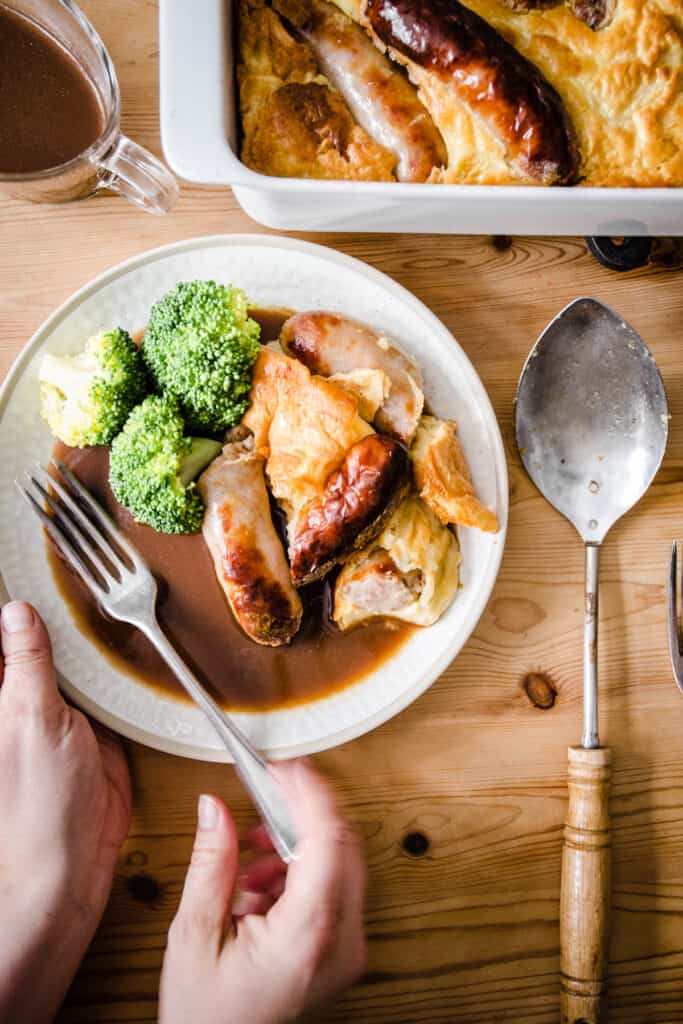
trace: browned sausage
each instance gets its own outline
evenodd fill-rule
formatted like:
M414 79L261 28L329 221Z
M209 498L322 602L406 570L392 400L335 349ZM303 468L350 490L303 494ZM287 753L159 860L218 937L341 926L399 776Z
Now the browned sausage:
M616 5L616 0L567 0L568 4L576 16L582 20L593 30L598 30L607 26L614 16ZM506 6L516 11L524 12L562 5L563 0L501 0Z
M607 26L613 19L616 8L616 0L568 0L569 4L575 15L585 22L591 29L598 30Z
M350 448L340 468L331 474L321 495L309 502L298 516L291 532L290 561L292 580L297 587L324 576L334 565L345 561L354 551L370 542L377 535L406 492L410 481L410 467L407 452L398 442L382 435L370 434Z
M424 401L421 373L416 363L401 351L393 341L361 322L329 312L315 310L295 314L283 324L279 340L286 353L304 363L312 373L327 376L362 369L379 369L385 373L390 383L389 391L374 417L375 425L380 432L394 437L406 445L410 445L422 413Z
M457 0L366 0L365 15L377 39L396 55L423 67L450 84L458 98L475 114L487 123L493 133L503 141L509 159L531 178L547 184L569 183L577 174L578 158L572 126L559 96L538 70L484 20Z
M292 585L283 547L272 522L269 500L264 478L264 463L239 442L224 446L223 452L200 477L198 485L206 506L202 531L214 564L217 579L239 624L251 639L262 645L275 646L288 643L298 630L302 615L301 601Z
M523 12L527 12L535 10L541 10L557 6L561 4L564 0L500 0L505 6L516 11Z
M420 101L416 91L403 72L375 47L364 30L332 4L319 0L314 0L310 17L300 30L312 47L322 72L343 96L356 120L374 140L394 153L398 161L396 175L400 181L425 181L435 167L446 165L447 155L442 138L430 115Z

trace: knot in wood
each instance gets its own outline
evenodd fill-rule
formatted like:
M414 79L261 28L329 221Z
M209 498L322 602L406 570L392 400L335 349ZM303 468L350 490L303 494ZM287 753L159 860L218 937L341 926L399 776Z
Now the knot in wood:
M531 672L527 674L522 681L522 687L528 698L534 707L544 710L550 709L554 706L557 696L557 689L550 677L544 673Z
M132 898L139 902L148 903L153 903L158 900L160 893L160 886L153 878L145 874L139 873L128 878L127 883L128 891Z
M402 847L405 853L412 857L421 857L425 855L429 849L430 845L430 841L424 833L416 831L405 835L402 841Z

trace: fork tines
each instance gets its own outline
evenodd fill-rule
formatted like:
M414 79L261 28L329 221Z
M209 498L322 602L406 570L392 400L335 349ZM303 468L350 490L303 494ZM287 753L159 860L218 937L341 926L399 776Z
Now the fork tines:
M64 559L85 582L97 598L103 598L142 566L139 556L112 520L69 469L54 457L51 461L52 473L38 464L25 471L22 478L15 481L20 492L42 523L46 531Z
M668 586L668 630L669 648L674 677L679 690L683 693L683 654L681 641L678 572L677 543L673 541Z

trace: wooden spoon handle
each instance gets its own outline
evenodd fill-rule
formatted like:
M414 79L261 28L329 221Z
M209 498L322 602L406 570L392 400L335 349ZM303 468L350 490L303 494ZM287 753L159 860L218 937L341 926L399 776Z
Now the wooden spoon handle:
M569 799L563 851L560 913L561 987L561 1024L598 1024L601 1019L601 1000L605 984L610 902L610 822L608 809L611 751L605 748L587 749L572 746L568 752L568 779Z

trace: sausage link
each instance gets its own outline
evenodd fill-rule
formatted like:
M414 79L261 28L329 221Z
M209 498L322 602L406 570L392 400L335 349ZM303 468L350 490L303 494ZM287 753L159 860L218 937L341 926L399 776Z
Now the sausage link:
M616 11L616 0L568 0L570 7L576 16L585 22L589 27L595 31L605 28L612 20Z
M434 168L447 164L447 154L443 140L430 115L419 99L416 90L406 77L372 42L364 30L330 3L317 0L313 4L310 17L300 30L313 49L322 72L342 95L358 123L377 142L396 155L398 160L396 175L400 181L422 182L428 178Z
M396 55L423 67L450 84L459 100L486 122L494 134L504 142L509 160L517 165L526 176L546 184L566 184L574 179L578 169L578 156L572 126L559 95L534 66L477 14L456 0L366 0L365 16L377 39Z
M378 430L410 446L422 412L424 400L421 375L418 366L389 339L361 322L330 312L315 310L295 314L283 324L279 340L286 353L304 363L312 373L326 376L361 369L379 369L385 373L390 383L389 392L373 419Z
M290 545L290 561L292 580L297 587L324 576L335 564L342 563L356 550L370 542L377 535L404 495L410 483L410 466L406 449L393 439L372 433L351 447L339 469L332 473L322 494L305 506L295 522Z
M586 23L592 30L597 31L607 26L613 18L616 10L616 0L566 0L567 4L578 18ZM501 0L504 5L517 12L526 12L560 6L565 0Z
M289 642L298 630L302 615L302 604L291 582L284 549L273 525L262 460L243 450L239 444L230 444L199 478L198 486L206 505L202 531L214 564L217 579L240 626L251 639L262 645L278 646Z

